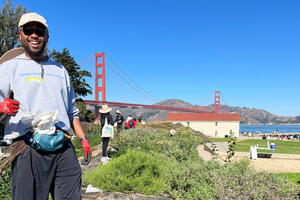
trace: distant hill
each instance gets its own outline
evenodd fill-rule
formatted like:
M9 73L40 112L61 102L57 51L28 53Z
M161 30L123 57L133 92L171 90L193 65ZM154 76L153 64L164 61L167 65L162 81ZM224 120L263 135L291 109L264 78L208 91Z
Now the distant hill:
M235 107L227 105L221 105L220 112L225 113L229 113L233 112L235 113L239 113L241 118L241 124L293 124L300 123L300 116L296 117L292 116L286 117L288 116L281 116L275 115L262 109L249 108L243 107ZM214 105L203 106L193 105L184 101L176 99L169 99L171 100L166 100L158 103L154 105L168 106L179 107L183 107L197 109L202 110L200 111L213 112L214 110Z
M225 113L229 113L233 112L235 113L239 113L241 117L241 124L295 124L300 123L300 116L292 116L288 117L275 115L262 109L249 108L243 107L238 107L240 106L235 107L227 105L221 105L220 112ZM149 122L158 121L166 121L169 112L175 112L173 111L160 110L139 108L131 109L133 108L122 108L114 107L113 111L117 109L121 110L125 120L129 114L137 118L141 118L145 121ZM173 107L177 107L197 109L204 112L214 112L214 105L202 106L197 105L193 105L187 102L177 99L168 99L155 104L154 105ZM114 118L114 112L112 112Z

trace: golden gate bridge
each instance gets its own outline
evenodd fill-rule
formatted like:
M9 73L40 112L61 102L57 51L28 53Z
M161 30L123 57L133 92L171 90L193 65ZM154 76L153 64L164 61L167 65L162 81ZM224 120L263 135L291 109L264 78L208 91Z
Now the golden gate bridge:
M189 108L175 107L166 106L152 105L139 104L127 103L118 102L106 101L106 69L105 56L108 56L103 52L101 53L95 53L95 85L94 89L95 99L93 100L84 100L85 103L92 106L95 106L95 120L99 120L99 109L101 105L106 104L110 106L126 107L137 108L142 108L162 110L167 110L180 112L201 113L205 112L198 109ZM120 78L124 80L127 84L135 89L145 96L151 99L157 101L161 101L149 93L142 88L137 85L133 80L124 73L126 78L120 75L117 70L115 70L112 66L108 65ZM217 114L220 110L220 91L215 91L215 97L214 110ZM112 63L116 66L116 64L110 59ZM121 71L120 67L118 71ZM130 81L126 80L130 78ZM87 63L86 62L83 64L81 66ZM99 92L101 94L99 97ZM101 83L101 86L98 84Z

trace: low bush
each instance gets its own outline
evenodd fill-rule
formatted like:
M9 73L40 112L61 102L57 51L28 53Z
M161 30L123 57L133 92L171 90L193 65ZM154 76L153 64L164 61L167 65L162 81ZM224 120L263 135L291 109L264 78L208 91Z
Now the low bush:
M143 152L133 150L129 150L127 153L111 161L105 165L99 165L97 168L90 172L86 172L83 179L85 184L89 183L90 184L108 191L131 192L137 192L143 194L159 194L163 189L162 177L163 175L163 166L158 156L153 155Z
M167 168L165 178L165 186L166 190L164 192L170 197L176 199L215 199L215 193L214 184L211 178L210 173L213 168L218 165L217 162L212 162L212 165L205 165L203 161L182 162L180 163L175 161L169 162Z
M249 162L250 163L248 159L244 159L244 160L227 165L223 166L217 170L214 171L212 178L216 184L215 189L216 194L218 199L241 199L241 197L244 199L296 199L297 187L293 183L282 178L278 174L262 173L257 173L253 169L249 167Z
M141 126L144 128L151 128L164 129L168 131L170 131L172 129L177 131L179 129L184 127L186 130L189 129L192 131L192 129L187 127L185 127L181 124L179 123L166 122L162 123L148 123ZM210 139L205 135L199 131L193 131L193 134L201 138L202 141L200 142L203 143L210 142Z
M143 125L141 125L145 128L156 128L169 130L173 129L176 130L182 127L182 124L178 123L166 122L162 123L147 123Z
M172 135L170 134L169 130L158 128L139 128L123 131L120 137L113 140L111 144L118 150L117 155L125 154L128 149L138 149L138 150L150 153L161 153L169 157L175 158L178 161L184 161L193 159L197 159L199 157L196 149L197 145L202 142L201 138L193 134L192 129L186 129L183 127L177 130L176 134Z
M11 198L11 169L10 167L6 167L8 168L4 170L2 174L1 176L0 174L0 199L3 200L10 200Z
M138 128L123 131L119 137L112 140L110 144L118 150L113 155L114 158L105 166L100 165L95 171L87 172L84 176L84 184L90 183L95 186L102 188L108 191L135 192L146 194L158 194L163 193L172 199L295 199L299 198L299 187L283 178L279 175L266 173L258 173L249 167L249 160L245 160L221 165L214 161L205 162L198 157L197 146L204 140L195 132L189 128L181 126L174 128L172 124L157 124L142 126ZM176 133L171 134L170 129L176 129Z
M276 174L262 173L257 173L249 167L249 160L243 160L237 162L231 163L224 166L219 165L217 162L213 161L206 162L202 161L197 161L177 163L173 163L169 166L165 176L166 178L166 192L171 198L178 199L231 199L229 200L242 199L298 199L297 194L299 194L299 189L291 182L285 180Z

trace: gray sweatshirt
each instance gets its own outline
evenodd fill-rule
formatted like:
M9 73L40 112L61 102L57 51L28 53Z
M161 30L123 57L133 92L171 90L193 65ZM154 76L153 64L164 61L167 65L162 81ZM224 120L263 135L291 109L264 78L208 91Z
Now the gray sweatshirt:
M64 67L50 59L45 62L37 62L27 57L23 54L13 59L7 61L0 65L0 101L3 101L8 94L10 89L12 89L14 93L14 99L20 102L20 109L16 116L11 116L6 120L4 140L13 139L25 134L30 127L25 123L22 123L22 119L30 113L35 114L42 112L53 112L58 111L58 120L57 124L61 129L67 131L69 134L70 128L70 120L78 117L79 110L75 106L75 95L68 73Z

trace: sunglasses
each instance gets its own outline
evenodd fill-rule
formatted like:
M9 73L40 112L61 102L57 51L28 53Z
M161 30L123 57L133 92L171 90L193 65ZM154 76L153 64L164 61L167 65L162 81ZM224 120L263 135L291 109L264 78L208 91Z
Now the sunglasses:
M45 28L38 28L34 29L28 26L26 26L21 29L23 29L23 33L27 36L29 36L33 34L34 32L37 36L41 37L44 36L46 32L47 32Z

